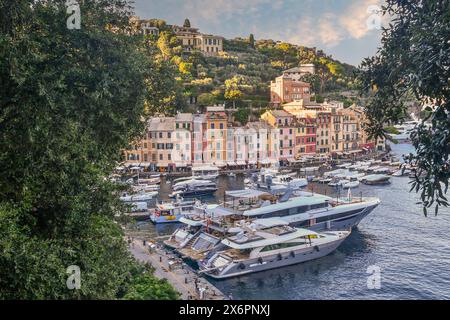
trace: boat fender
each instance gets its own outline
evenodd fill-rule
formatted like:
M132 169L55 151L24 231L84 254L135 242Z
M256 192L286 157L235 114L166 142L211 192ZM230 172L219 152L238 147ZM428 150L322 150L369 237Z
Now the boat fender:
M279 253L277 256L277 258L279 261L283 259L282 255Z
M239 269L244 270L245 268L245 264L244 263L240 263L238 267Z
M259 259L258 257L258 262L259 264L263 264L263 260L261 256Z
M318 246L314 246L314 251L315 249L318 253L320 250L320 248Z
M292 251L291 253L290 251L290 255L293 259L295 257L295 253Z

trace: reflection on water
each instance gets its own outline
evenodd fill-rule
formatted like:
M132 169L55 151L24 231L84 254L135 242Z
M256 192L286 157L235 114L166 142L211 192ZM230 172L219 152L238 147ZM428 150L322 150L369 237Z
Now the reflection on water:
M392 178L392 184L387 186L369 186L363 185L352 191L354 197L361 195L379 197L382 201L379 207L363 220L359 226L337 251L326 257L310 262L221 281L213 281L215 285L225 293L232 294L235 299L391 299L450 299L450 274L448 270L450 263L450 235L448 231L450 227L450 209L441 210L437 217L424 218L417 193L409 193L409 178ZM244 176L235 178L223 177L219 179L219 193L211 201L222 199L225 190L242 189ZM151 237L171 234L178 225L159 225L141 224L139 232ZM371 290L367 289L367 268L375 264L381 268L381 290ZM327 186L314 184L307 187L315 192L336 196L336 190ZM393 146L393 151L399 156L413 151L411 145L403 144ZM167 193L171 186L164 185Z

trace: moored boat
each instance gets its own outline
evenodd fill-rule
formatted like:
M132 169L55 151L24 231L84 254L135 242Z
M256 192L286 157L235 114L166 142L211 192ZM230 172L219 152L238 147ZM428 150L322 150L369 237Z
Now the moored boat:
M374 175L369 175L362 178L361 181L363 183L369 185L376 185L389 184L390 182L390 176L382 174L372 174Z
M243 232L231 237L227 237L221 241L223 249L218 250L199 263L201 272L216 279L222 279L283 267L317 259L332 253L349 235L351 231L342 231L319 233L309 230L289 227L286 222L278 219L262 219L254 222Z

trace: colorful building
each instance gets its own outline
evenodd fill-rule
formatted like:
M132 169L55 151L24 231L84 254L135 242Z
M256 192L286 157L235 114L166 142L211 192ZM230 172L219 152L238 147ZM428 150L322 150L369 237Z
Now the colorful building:
M227 155L226 145L227 141L228 117L224 111L209 111L205 114L206 124L206 132L207 146L206 157L205 159L207 163L222 167L226 165Z
M270 85L270 95L271 105L277 107L284 103L289 103L298 100L305 99L309 100L311 95L310 90L310 84L305 82L299 81L293 79L288 76L282 75L284 76L277 77Z
M316 154L316 126L315 119L310 118L298 119L295 137L295 156L297 159L303 156L310 156Z

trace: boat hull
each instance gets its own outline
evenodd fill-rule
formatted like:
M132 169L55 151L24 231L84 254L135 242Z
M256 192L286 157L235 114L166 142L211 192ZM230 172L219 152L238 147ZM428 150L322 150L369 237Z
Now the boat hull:
M265 257L260 260L260 258L251 259L244 262L236 263L230 268L226 268L226 273L216 274L213 272L204 272L208 276L217 279L223 279L245 275L247 274L265 271L302 263L321 258L330 254L337 249L342 242L347 238L345 237L337 240L320 246L318 250L316 246L298 249L288 253L281 254L281 260L278 253Z
M186 198L200 196L212 195L213 194L218 190L216 189L211 189L209 190L193 190L185 191L175 194L169 195L170 198L174 198L178 195L179 195Z

